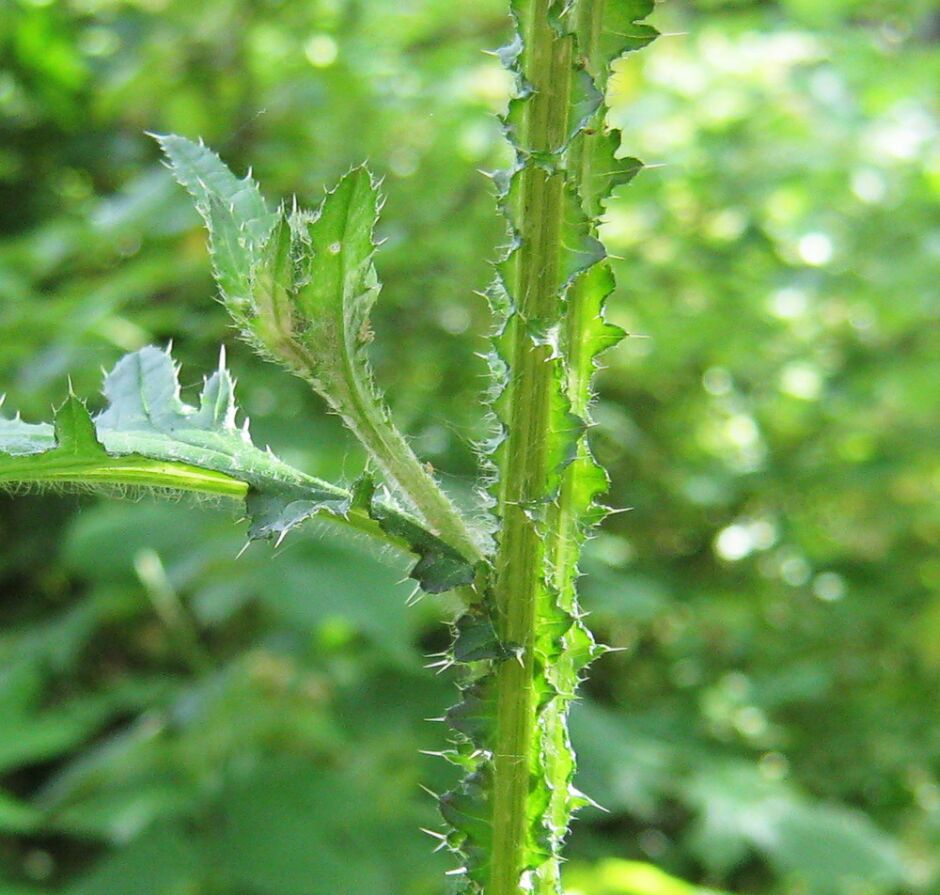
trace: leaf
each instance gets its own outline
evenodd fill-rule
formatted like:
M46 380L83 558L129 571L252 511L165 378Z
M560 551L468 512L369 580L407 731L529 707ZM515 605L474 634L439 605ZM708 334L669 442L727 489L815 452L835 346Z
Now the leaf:
M298 289L297 302L306 320L305 343L314 356L313 375L321 381L326 397L342 415L348 402L375 399L370 393L372 378L364 350L371 340L369 314L379 292L379 286L372 260L375 250L373 234L380 206L377 187L367 169L358 166L346 174L332 191L328 192L316 216L295 218L302 234L301 277L307 282Z
M723 895L716 890L697 886L668 874L651 864L614 858L608 858L594 865L576 864L567 867L563 875L566 885L566 891L576 891L585 895Z
M148 829L126 846L99 861L91 870L59 891L64 895L165 895L171 892L193 891L199 884L199 880L206 871L195 839L170 824L159 824Z
M742 863L751 849L758 852L784 877L799 881L817 895L849 895L863 885L875 892L892 892L905 885L907 873L896 843L861 813L841 806L810 802L784 783L766 780L756 768L739 761L705 767L684 787L684 798L698 811L698 819L692 835L692 849L707 867L723 873Z
M215 276L227 301L234 306L245 306L250 302L252 271L280 215L270 212L256 184L249 175L242 179L236 178L215 153L203 145L174 135L154 135L170 163L177 180L193 195L197 211L202 215L209 230Z
M572 145L572 165L578 173L578 189L585 213L596 222L605 213L605 204L616 188L630 182L644 166L638 159L621 155L621 134L615 129L607 130L603 115L597 115L592 127L579 133Z
M346 769L313 764L308 760L287 755L264 758L253 769L228 783L220 797L218 825L211 848L227 891L255 892L259 895L336 895L340 893L371 893L375 895L393 895L410 890L409 884L428 864L426 846L417 832L420 816L405 787L395 781L384 782L389 801L382 800L368 784L379 785L367 768Z
M324 198L317 212L282 208L271 214L251 176L238 180L212 151L179 136L159 136L160 143L178 180L189 190L208 227L215 275L225 304L244 337L261 355L280 363L307 382L326 401L369 452L390 485L422 516L428 527L462 553L476 560L483 558L479 540L394 425L375 385L366 350L372 336L368 317L380 289L372 259L376 248L373 233L381 204L376 183L365 166L352 168Z
M472 581L475 569L462 555L394 505L386 492L370 490L368 498L302 473L252 443L246 423L238 425L233 382L221 356L218 370L206 380L197 407L182 402L177 369L168 353L149 346L122 358L104 382L107 407L94 421L78 398L71 395L56 415L54 426L24 424L21 419L0 420L0 485L124 486L194 492L245 499L251 518L249 537L281 536L316 514L417 554L420 559L412 572L428 592L440 592Z
M376 403L364 350L371 336L367 318L380 288L371 259L375 250L373 232L380 206L376 184L365 167L353 168L325 198L316 213L301 210L270 212L251 176L239 180L212 150L180 136L156 136L178 181L189 191L209 231L214 271L224 302L248 339L263 352L286 364L291 370L309 381L344 419L355 421L361 412L360 402ZM294 311L302 317L300 325L294 321Z
M474 574L466 559L456 550L426 530L402 513L391 511L387 504L372 503L371 513L386 534L404 540L419 557L419 561L412 570L411 575L421 582L423 589L429 593L438 593L471 584Z
M123 358L106 378L103 391L110 404L96 419L96 429L106 451L116 454L140 454L173 462L181 462L223 473L265 493L276 494L286 499L300 496L339 506L348 499L348 492L304 474L276 458L270 451L257 448L252 442L246 425L237 425L233 380L225 365L224 352L220 357L219 369L206 380L196 408L181 402L178 370L167 352L148 346Z
M609 0L605 4L581 2L574 18L574 25L580 49L584 55L585 67L599 90L604 91L614 61L625 54L639 50L651 43L658 36L658 32L653 26L641 21L653 12L655 5L654 0Z
M182 462L169 464L130 452L111 455L96 438L94 425L84 405L71 395L56 414L54 426L25 424L18 420L3 420L0 426L0 486L25 483L40 484L116 485L175 489L231 496L245 496L247 485L225 474Z

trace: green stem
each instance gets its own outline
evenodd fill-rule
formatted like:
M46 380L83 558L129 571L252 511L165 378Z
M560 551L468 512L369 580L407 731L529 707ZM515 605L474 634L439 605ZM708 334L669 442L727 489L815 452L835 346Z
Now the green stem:
M555 373L550 346L534 344L525 322L559 317L559 269L565 177L529 162L522 171L515 216L521 242L514 259L511 290L518 306L512 324L510 359L511 378L506 399L508 438L500 480L499 509L502 519L494 592L500 638L519 648L519 661L504 661L497 670L497 732L493 766L492 854L487 895L519 895L522 876L528 865L530 764L536 736L534 643L546 547L531 512L547 496L544 492L549 475L548 452ZM549 21L550 0L535 0L528 5L519 22L526 62L524 74L534 91L526 106L519 142L523 151L552 154L563 145L568 129L571 41L558 38Z
M344 376L332 380L330 389L324 389L317 379L305 371L316 370L316 362L302 345L292 345L301 375L317 393L324 397L375 461L383 473L413 505L431 531L474 563L484 558L481 546L460 512L438 484L431 473L416 456L405 438L392 421L389 412L375 396L364 392L359 377L344 353Z
M401 490L434 533L469 559L479 561L483 556L480 544L469 528L464 518L441 488L427 467L418 459L406 439L391 420L387 410L380 410L376 403L351 388L350 400L356 418L347 421L356 436L379 465L385 475Z

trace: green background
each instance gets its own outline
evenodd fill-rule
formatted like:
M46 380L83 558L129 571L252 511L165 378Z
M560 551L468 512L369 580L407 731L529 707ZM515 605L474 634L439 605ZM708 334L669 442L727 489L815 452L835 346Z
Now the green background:
M618 67L610 102L627 151L651 165L610 203L604 233L620 280L609 315L634 336L605 356L593 445L611 472L613 516L589 548L582 597L598 637L624 650L597 662L573 721L583 789L608 810L585 810L571 838L568 886L573 895L693 895L697 886L758 895L867 895L940 892L940 451L940 124L940 14L929 0L681 1L659 7L653 21L668 35ZM386 181L374 361L399 423L457 496L471 493L488 313L480 297L504 232L485 176L507 160L497 117L509 83L491 54L508 36L503 2L440 0L6 0L0 6L0 388L29 421L48 419L71 379L79 395L97 395L102 372L127 350L173 340L187 390L198 386L225 341L255 439L313 474L350 480L364 463L359 451L312 394L238 344L214 295L201 226L144 130L202 136L239 172L251 165L270 199L296 194L309 205L347 168L365 158ZM0 895L421 895L443 891L449 862L417 828L437 826L433 801L420 791L449 785L444 764L418 752L443 746L444 725L430 723L453 699L452 682L421 667L446 642L445 599L406 608L400 569L317 530L292 534L278 551L256 544L236 561L245 536L226 506L46 494L0 496Z

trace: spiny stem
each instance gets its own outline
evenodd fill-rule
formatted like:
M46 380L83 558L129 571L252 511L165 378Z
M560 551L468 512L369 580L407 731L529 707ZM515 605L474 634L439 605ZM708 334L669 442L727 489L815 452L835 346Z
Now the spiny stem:
M387 410L378 406L374 398L360 393L354 376L350 375L350 383L346 391L345 399L337 408L351 430L385 474L411 503L434 533L475 563L483 557L480 544L463 517L426 467L417 457L401 432L393 423Z
M558 499L551 512L552 554L553 582L565 610L571 612L576 601L574 592L580 548L579 530L583 508L577 506L577 491L585 464L594 464L585 434L578 440L576 456L563 472ZM597 310L586 301L586 289L572 288L567 291L563 331L563 340L566 368L565 389L571 412L585 423L589 422L589 409L592 395L591 385L596 349L590 340L589 325ZM569 175L583 203L591 205L597 193L592 176L592 142L601 138L599 134L582 132L569 151ZM593 58L602 26L605 0L580 0L574 11L575 32L580 36L579 50L592 75L595 67Z
M509 432L498 502L503 524L496 561L495 598L500 638L520 648L519 661L504 661L497 670L497 733L493 767L492 856L487 895L519 895L522 874L526 868L531 753L535 736L534 691L535 658L533 650L538 597L543 580L545 545L531 512L545 495L554 375L550 346L534 344L525 322L550 319L558 315L559 259L564 191L564 175L528 163L522 173L516 215L520 239L512 277L512 293L517 302L510 361L512 376L507 397L507 423ZM526 105L520 143L525 151L551 153L563 144L568 128L571 41L558 38L549 21L549 0L530 3L519 25L528 64L524 74L535 92Z

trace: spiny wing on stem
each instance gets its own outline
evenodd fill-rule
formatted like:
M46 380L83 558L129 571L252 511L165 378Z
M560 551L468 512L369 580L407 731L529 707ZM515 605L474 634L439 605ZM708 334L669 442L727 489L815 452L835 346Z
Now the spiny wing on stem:
M357 529L419 556L413 575L427 592L439 592L470 583L474 574L473 566L454 549L437 538L375 488L350 491L305 474L252 443L246 423L238 425L233 380L223 361L206 381L196 407L182 402L177 368L169 354L150 345L124 357L104 380L107 408L93 419L80 400L71 394L55 415L54 424L27 424L18 417L0 420L0 487L56 486L81 488L109 486L202 493L246 500L250 516L249 537L280 536L316 514Z
M590 0L577 0L571 21L578 41L585 69L600 92L605 91L613 63L626 54L642 49L656 39L659 33L653 26L643 21L655 10L655 0L607 0L601 3Z

